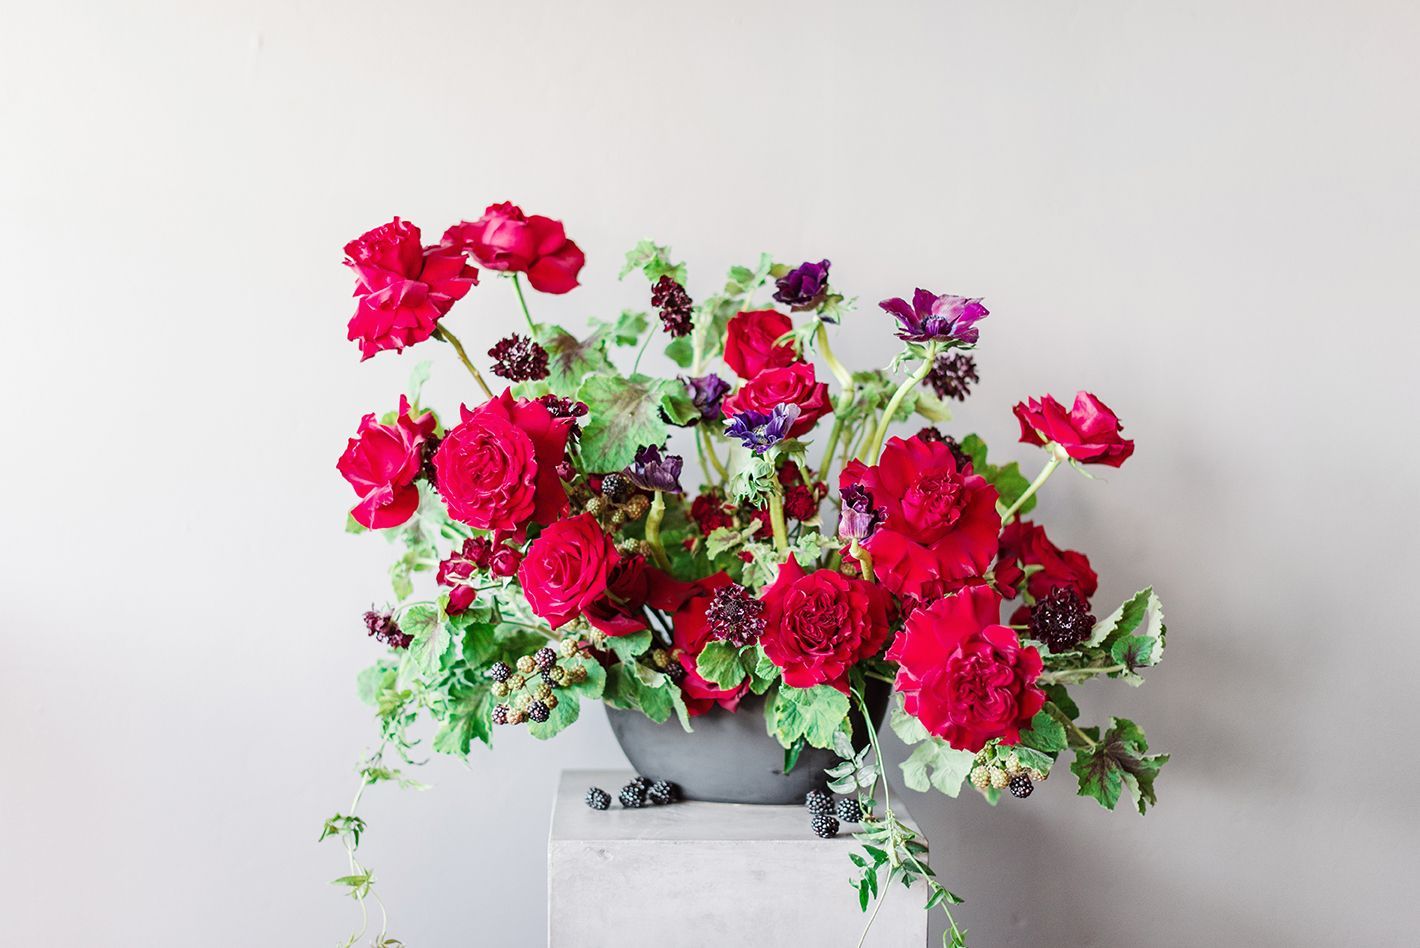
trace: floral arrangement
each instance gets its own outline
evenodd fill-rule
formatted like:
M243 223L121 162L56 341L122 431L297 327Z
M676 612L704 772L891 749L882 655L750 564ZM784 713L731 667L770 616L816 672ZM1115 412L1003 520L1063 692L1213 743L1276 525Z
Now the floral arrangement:
M1026 799L1066 755L1077 793L1112 809L1126 795L1143 814L1167 755L1151 754L1142 730L1126 718L1085 725L1069 687L1102 676L1136 685L1164 651L1163 609L1148 588L1097 620L1096 575L1084 554L1058 546L1030 515L1041 488L1058 468L1121 467L1135 449L1113 411L1084 391L1068 406L1045 394L1015 404L1021 443L1041 450L1044 465L1034 479L992 457L978 436L945 434L952 401L964 400L979 377L972 355L989 312L979 299L918 290L860 316L904 343L888 368L849 371L831 351L830 333L856 306L831 283L828 259L791 268L762 255L754 267L733 267L718 292L692 300L685 265L648 240L628 252L621 276L645 275L649 306L591 322L585 333L534 320L524 289L562 295L576 288L585 257L558 222L504 202L425 246L419 228L397 217L344 247L357 281L348 335L365 359L433 341L447 345L473 378L467 403L442 415L420 401L429 363L418 364L405 394L362 419L336 466L355 492L348 530L382 532L399 551L390 573L394 603L365 613L366 631L387 649L359 678L359 694L377 711L381 744L360 766L360 791L383 780L411 784L391 755L412 763L411 726L423 715L436 722L432 750L463 757L502 727L524 726L538 739L557 735L595 699L689 729L713 707L733 713L747 694L763 695L766 730L784 746L787 771L805 746L833 749L842 760L825 775L844 800L835 812L820 792L808 801L821 836L839 832L838 815L859 822L856 889L864 911L894 881L925 883L931 907L947 911L947 944L966 944L948 908L960 899L935 879L925 842L893 812L876 733L852 734L851 710L871 720L863 691L874 680L892 684L891 729L914 749L901 768L905 786L955 796L968 785L994 805L1005 794ZM503 276L526 324L494 345L482 370L450 329L450 313L485 295L488 272ZM323 828L345 844L351 871L339 880L366 909L374 878L356 854L364 824L352 805ZM658 339L683 374L665 379L641 372L642 355ZM686 454L693 451L704 484L687 483ZM417 573L433 573L430 595L415 597ZM617 366L620 348L635 352L628 372ZM600 790L588 802L603 809L611 797Z

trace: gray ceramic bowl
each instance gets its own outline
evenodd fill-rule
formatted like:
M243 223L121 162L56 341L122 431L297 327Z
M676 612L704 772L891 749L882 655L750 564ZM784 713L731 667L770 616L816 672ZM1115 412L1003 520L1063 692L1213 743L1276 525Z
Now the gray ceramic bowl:
M763 696L746 696L734 714L717 707L692 720L693 733L686 733L674 716L660 725L638 712L605 706L610 725L628 760L640 775L676 782L687 799L717 802L760 804L802 803L807 790L827 784L824 770L838 761L834 752L805 746L791 772L783 773L785 753L778 741L766 732ZM886 710L890 688L884 682L870 682L865 695L876 726L880 726ZM856 746L860 748L869 741L860 716L856 711L852 719Z

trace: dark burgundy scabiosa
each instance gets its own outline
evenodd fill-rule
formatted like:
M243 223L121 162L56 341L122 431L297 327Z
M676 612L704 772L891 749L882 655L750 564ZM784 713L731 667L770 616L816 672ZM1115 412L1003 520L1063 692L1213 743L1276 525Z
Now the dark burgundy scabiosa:
M1087 603L1074 588L1067 586L1058 586L1032 608L1030 614L1030 636L1046 644L1053 653L1069 651L1088 639L1096 621Z
M371 609L364 614L364 622L367 628L368 635L393 648L400 649L407 648L412 640L412 636L403 632L396 621L392 612L388 610L375 611Z
M730 384L716 374L712 373L701 377L682 377L682 381L686 384L690 391L692 400L704 421L713 422L722 418L721 403L730 390Z
M853 484L842 490L841 498L840 519L838 529L839 536L848 539L864 540L871 536L885 519L887 514L886 508L875 505L872 494L860 484Z
M500 340L487 354L495 360L492 370L494 374L513 382L536 381L546 378L549 374L547 352L537 343L528 336L514 334Z
M437 488L437 477L433 461L434 455L443 439L431 434L424 443L422 450L422 462L419 475L429 484Z
M588 412L588 407L585 403L569 398L549 394L541 396L537 399L548 411L553 418L579 418L585 416Z
M970 355L963 353L943 353L938 355L934 366L925 378L922 384L930 388L940 397L963 401L970 393L971 386L979 381L975 361Z
M796 308L809 308L816 304L826 292L830 265L830 261L825 259L816 263L804 262L776 281L776 291L773 297L776 301Z
M942 434L937 428L928 426L921 429L914 437L926 443L945 443L951 451L960 471L967 471L973 460L963 450L955 438Z
M767 413L755 410L745 410L726 419L725 432L727 436L741 441L742 445L757 454L763 453L786 438L800 414L798 405L780 403Z
M978 299L945 294L940 296L918 287L910 304L900 297L881 301L879 306L898 320L898 337L907 341L923 343L934 341L951 345L975 345L980 333L974 324L990 314Z
M684 493L679 480L683 465L683 457L673 455L664 455L660 446L648 445L638 448L633 464L625 471L625 476L634 484L644 490L658 491L677 494Z
M715 590L705 614L711 636L739 647L751 644L759 640L765 628L764 603L755 597L742 585L731 583Z
M692 300L681 285L668 275L663 275L652 288L651 303L658 309L665 331L673 337L681 337L690 333L692 326Z

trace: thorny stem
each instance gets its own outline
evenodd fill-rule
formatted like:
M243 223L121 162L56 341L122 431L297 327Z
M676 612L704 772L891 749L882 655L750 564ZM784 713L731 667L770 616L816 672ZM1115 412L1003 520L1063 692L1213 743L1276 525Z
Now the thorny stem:
M937 349L937 342L928 342L921 365L897 390L888 404L874 434L867 454L859 453L868 463L876 463L883 443L894 416L907 394L927 376L935 364Z
M512 283L516 293L517 298L530 331L535 338L537 333L536 326L530 314L521 285L520 278L516 272L511 275Z
M482 375L469 358L463 346L456 336L441 323L436 328L435 335L452 346L461 362L471 374L478 385L487 397L491 399L493 394Z

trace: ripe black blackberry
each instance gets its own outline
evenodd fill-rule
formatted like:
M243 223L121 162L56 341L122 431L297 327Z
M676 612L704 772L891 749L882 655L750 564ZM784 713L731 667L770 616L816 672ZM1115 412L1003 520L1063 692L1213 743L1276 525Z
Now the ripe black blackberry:
M512 674L512 669L506 662L498 661L489 668L487 673L489 678L496 682L506 682Z
M1046 644L1052 652L1057 653L1071 650L1089 637L1095 624L1095 617L1090 614L1088 604L1075 589L1065 586L1055 588L1032 608L1030 616L1030 628L1032 637Z
M842 799L837 803L836 814L839 821L846 823L861 823L863 816L861 804L855 799Z
M1010 791L1015 797L1023 799L1030 796L1033 791L1033 783L1028 775L1021 773L1011 778L1008 785Z
M528 709L528 716L531 721L538 723L542 723L547 721L550 715L550 710L547 705L542 701L538 700L531 703Z
M585 801L587 806L595 810L605 811L609 808L611 800L610 795L604 790L598 787L592 787L586 792Z
M537 670L544 673L549 671L556 663L556 653L552 648L544 646L536 651L533 656L534 663Z
M679 801L679 789L677 785L667 780L658 780L650 786L647 792L648 799L653 803L660 805L666 805Z
M499 725L504 725L509 723L509 714L511 709L505 704L499 704L494 707L491 714L491 718L494 724Z
M647 790L645 786L634 781L621 788L619 799L624 808L640 808L646 805L647 797Z
M624 474L612 472L603 476L601 482L601 495L614 503L623 503L629 499L634 489L632 482Z
M816 788L808 791L805 798L805 805L812 814L826 816L830 815L833 811L833 799L826 791Z
M557 686L558 683L552 669L540 671L539 674L541 681L550 686Z
M687 672L684 666L677 660L670 663L665 672L673 684L679 685L687 676Z
M630 784L634 784L647 791L654 781L650 778L640 774L634 776L630 782Z
M839 823L837 819L826 814L815 814L811 821L811 827L819 837L827 839L835 837L839 831Z

